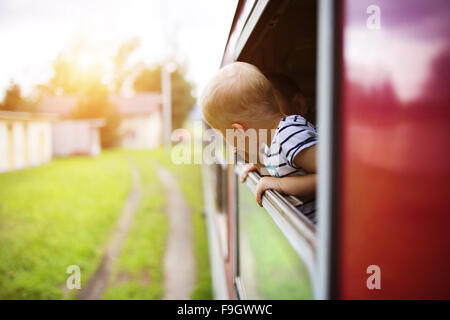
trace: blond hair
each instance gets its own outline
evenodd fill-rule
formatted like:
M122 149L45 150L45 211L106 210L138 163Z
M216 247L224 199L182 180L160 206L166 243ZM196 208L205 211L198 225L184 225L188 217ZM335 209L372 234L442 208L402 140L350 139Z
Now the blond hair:
M242 62L235 62L224 67L212 78L203 91L200 100L203 115L207 123L217 130L223 131L230 127L233 122L244 120L263 120L280 112L272 88L271 84L258 68L250 64Z

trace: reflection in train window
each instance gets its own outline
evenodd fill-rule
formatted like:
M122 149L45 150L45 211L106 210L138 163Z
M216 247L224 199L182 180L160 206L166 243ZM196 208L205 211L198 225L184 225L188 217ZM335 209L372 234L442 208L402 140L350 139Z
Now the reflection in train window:
M246 185L240 185L239 190L239 207L240 211L238 224L239 266L238 275L242 292L240 298L251 299L313 299L311 279L307 267L276 224L266 210L255 205L255 196Z

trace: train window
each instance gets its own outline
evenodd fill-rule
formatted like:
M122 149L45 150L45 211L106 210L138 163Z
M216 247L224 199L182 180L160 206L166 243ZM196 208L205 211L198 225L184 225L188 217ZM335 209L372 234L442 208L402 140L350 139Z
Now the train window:
M246 184L238 184L235 193L238 205L236 210L235 293L239 299L310 299L314 297L316 267L316 228L295 206L296 198L284 196L274 191L266 191L263 200L263 209L256 204L254 195L255 187L260 177L257 173L250 173ZM314 124L316 119L316 105L317 2L312 0L286 0L282 1L257 1L234 47L235 54L233 59L227 61L225 55L223 64L234 60L248 62L255 65L267 75L281 75L295 83L303 97L308 110L303 116ZM240 171L239 163L235 168L237 175Z
M286 198L272 191L268 192L263 200L264 210L256 205L254 194L256 184L260 176L255 173L250 173L246 185L238 185L238 205L239 209L237 237L238 253L238 268L236 276L236 285L238 297L242 299L313 299L312 280L314 272L314 250L315 240L314 227L306 219L299 221L298 211L290 203Z
M269 1L248 38L240 39L242 41L246 40L245 44L237 44L242 47L237 60L251 63L259 67L266 75L275 74L285 75L294 81L301 90L308 108L307 118L315 124L316 114L315 106L316 102L316 88L317 22L317 1L311 0L286 0L284 1ZM258 1L256 7L265 1ZM253 14L259 13L255 8Z

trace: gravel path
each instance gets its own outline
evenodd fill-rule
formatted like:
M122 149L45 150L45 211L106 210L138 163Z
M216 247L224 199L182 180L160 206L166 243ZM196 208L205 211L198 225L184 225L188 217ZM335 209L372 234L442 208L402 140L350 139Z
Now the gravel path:
M196 280L196 270L193 246L192 220L190 207L186 203L184 196L179 187L176 179L171 172L156 163L152 163L157 170L159 178L163 185L167 195L167 204L166 211L168 215L170 224L167 245L164 258L164 290L165 294L163 299L170 300L190 299L190 296L194 288Z

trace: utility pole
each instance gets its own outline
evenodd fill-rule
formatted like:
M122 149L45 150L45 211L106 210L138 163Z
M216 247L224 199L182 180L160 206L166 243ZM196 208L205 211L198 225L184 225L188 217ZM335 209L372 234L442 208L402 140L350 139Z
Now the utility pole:
M172 121L172 111L171 80L171 74L174 70L173 58L174 54L172 44L173 30L172 21L170 13L170 1L168 0L161 3L161 16L163 17L162 28L164 35L165 50L161 71L161 88L163 115L163 131L162 129L164 147L167 153L170 153L171 145Z
M170 153L171 144L172 122L172 116L171 81L171 77L170 62L166 61L162 65L161 73L162 89L162 96L163 118L163 137L164 145L166 152Z

